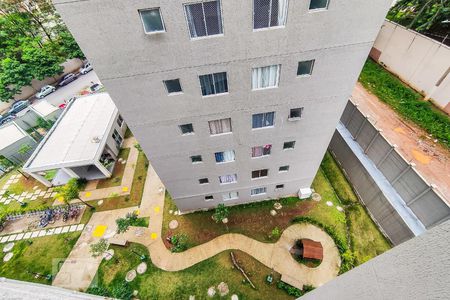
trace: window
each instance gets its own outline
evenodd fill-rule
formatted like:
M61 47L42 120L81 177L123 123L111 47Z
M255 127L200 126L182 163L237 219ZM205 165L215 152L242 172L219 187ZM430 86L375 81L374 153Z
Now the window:
M180 130L183 135L187 134L191 134L195 132L194 131L192 123L187 124L179 125Z
M303 110L303 107L299 108L290 109L289 117L288 119L292 120L296 120L301 119Z
M122 127L124 121L121 115L118 115L117 122L118 126L121 127Z
M139 10L140 17L144 28L144 32L147 34L162 32L165 32L165 30L161 14L159 8L155 8L153 9L149 9Z
M269 112L265 113L255 114L252 116L252 129L259 128L274 126L274 122L275 112Z
M258 170L252 171L252 177L253 179L258 178L267 177L268 175L268 169L260 169L262 170Z
M284 184L279 184L275 186L275 189L283 189L284 188Z
M222 197L223 201L226 201L238 199L238 192L230 192L222 194Z
M179 79L173 79L171 80L165 80L164 83L166 87L168 94L181 93L182 91L181 85Z
M298 63L297 76L310 76L312 73L315 61L316 60L311 60L307 61L303 61Z
M260 89L277 87L278 85L279 77L280 65L274 65L270 66L262 67L252 69L252 90Z
M210 201L214 200L214 197L212 195L208 195L206 196L205 197L205 201Z
M199 184L202 184L200 185L204 184L208 184L209 182L208 178L202 178L200 179L199 180Z
M268 144L269 145L262 146L258 146L252 147L252 158L260 157L265 156L266 156L270 155L271 151L272 145Z
M310 3L309 9L311 10L320 9L327 9L329 4L329 0L311 0Z
M115 141L116 143L116 147L119 148L121 147L123 141L123 137L120 135L116 129L114 129L112 136L112 137Z
M215 154L215 159L217 163L223 163L235 161L235 154L234 150L227 150L229 151L217 152Z
M289 170L289 166L287 165L285 166L283 166L279 167L279 172L288 172Z
M254 10L253 15L253 28L256 29L273 27L280 26L284 26L286 22L287 12L287 0L253 0L253 7Z
M201 163L202 161L202 156L200 155L195 155L190 157L193 164L194 163Z
M211 136L212 135L214 135L232 132L231 119L232 118L224 118L226 119L222 119L210 121L208 122Z
M265 194L267 189L266 187L261 187L259 188L255 188L251 190L251 196L262 195L260 194Z
M236 183L237 181L237 174L230 174L232 175L227 175L219 176L219 180L220 184L225 184Z
M203 75L199 76L202 94L203 96L219 94L226 93L228 92L227 80L227 76L226 72L219 72L221 73L216 73Z
M291 141L287 142L284 142L283 149L294 149L295 145L295 141Z
M197 3L185 5L185 11L191 38L195 38L220 34L224 33L223 32L221 14L220 1L209 1L205 2Z

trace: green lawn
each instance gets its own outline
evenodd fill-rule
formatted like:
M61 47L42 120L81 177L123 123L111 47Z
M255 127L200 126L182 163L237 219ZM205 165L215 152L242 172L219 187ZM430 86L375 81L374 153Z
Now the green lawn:
M143 275L138 275L129 287L130 291L139 290L138 298L143 299L188 299L190 295L195 295L197 299L207 299L207 289L212 286L217 286L222 281L228 284L230 292L224 299L229 299L232 294L237 294L240 299L294 299L281 290L277 289L276 284L268 285L265 281L266 275L270 274L271 270L243 252L233 251L241 267L248 273L250 278L257 288L255 291L248 283L243 283L243 277L239 271L233 268L229 252L228 250L220 254L182 271L176 272L166 272L156 267L147 259L148 269ZM131 244L127 247L111 246L115 252L115 256L118 260L103 261L100 266L96 278L88 291L93 292L92 287L96 285L108 290L109 295L117 298L128 299L118 291L124 289L124 280L126 272L136 267L140 262L139 257L131 252L131 249L140 254L148 254L147 248L138 244ZM280 279L279 274L275 274L274 283ZM217 295L212 299L221 299Z
M0 244L0 277L5 277L18 280L47 284L51 284L51 281L41 277L37 278L30 272L43 274L47 275L50 274L54 275L58 269L58 262L66 258L69 254L74 245L80 236L80 232L76 232L37 238L29 240L16 241L13 249L14 257L8 262L3 262L3 258L5 254L2 250L6 244ZM30 245L28 241L32 242Z
M421 95L406 85L395 76L387 71L381 66L369 58L365 64L359 79L363 86L375 95L382 101L390 106L404 118L411 121L419 126L439 140L441 144L448 148L450 147L450 117L435 107L429 101L424 101Z
M112 176L109 178L104 179L100 180L98 184L97 185L97 189L104 188L112 187L121 185L122 179L126 164L123 164L119 162L116 162L113 172ZM119 151L118 159L120 158L124 160L127 160L130 152L130 148L124 148Z

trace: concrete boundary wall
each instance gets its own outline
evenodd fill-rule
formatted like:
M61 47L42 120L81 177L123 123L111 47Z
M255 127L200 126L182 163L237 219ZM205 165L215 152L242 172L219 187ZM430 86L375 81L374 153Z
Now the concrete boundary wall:
M386 20L383 25L373 46L370 56L409 85L424 95L426 99L430 99L437 105L450 114L450 48L444 44L390 21Z

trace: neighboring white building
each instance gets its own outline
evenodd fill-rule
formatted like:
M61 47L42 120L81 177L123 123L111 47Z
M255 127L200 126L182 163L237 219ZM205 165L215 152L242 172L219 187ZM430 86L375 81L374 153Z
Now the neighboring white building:
M110 97L107 93L100 93L76 99L69 103L61 116L23 167L23 170L47 186L66 184L70 178L84 178L90 180L106 178L111 176L123 139L126 129L126 125Z
M76 1L52 0L91 63L139 142L181 212L213 208L222 203L232 205L297 194L302 190L307 195L338 122L392 0L245 0L191 0L167 0L123 1L95 0Z
M55 120L61 115L62 111L60 108L53 105L44 100L40 100L40 101L30 106L30 110L34 112L37 116L43 118L44 120L51 121L57 121Z
M0 156L4 157L10 161L15 164L21 164L29 158L32 153L32 151L37 145L36 141L32 137L13 121L6 124L0 127ZM31 150L27 153L21 154L19 149L25 145L31 146Z

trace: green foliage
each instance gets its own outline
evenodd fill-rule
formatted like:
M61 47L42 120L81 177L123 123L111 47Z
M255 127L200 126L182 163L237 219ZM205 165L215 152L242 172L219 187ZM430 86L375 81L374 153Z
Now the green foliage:
M111 295L107 289L108 288L106 288L102 286L90 286L86 291L87 293L97 295L99 296L110 297Z
M188 236L185 234L176 234L178 235L173 235L171 238L171 242L173 246L171 249L172 252L180 252L185 251L188 247Z
M67 183L67 184L61 187L57 187L54 189L57 193L56 198L62 198L66 203L73 199L75 199L79 197L79 193L81 188L79 183L77 179L75 178L71 178Z
M143 150L140 144L139 143L135 143L134 146L139 152L142 152Z
M38 48L32 45L22 45L22 60L27 63L27 67L30 72L35 79L42 80L46 78L61 74L64 68L60 65L64 59L55 55L49 48L48 46L40 48Z
M105 238L101 238L98 242L90 245L90 252L93 258L103 255L108 249L109 245Z
M273 240L278 240L281 235L281 229L280 231L279 227L274 227L269 235L269 238Z
M46 130L50 130L54 123L54 122L50 120L45 120L44 118L40 117L37 120L37 126L38 128L42 128Z
M116 219L117 231L117 233L122 233L127 231L130 225L131 226L132 226L137 222L138 218L136 213L134 212L130 213L127 213L126 217L124 218L122 218Z
M4 58L0 63L0 101L7 101L12 98L15 94L19 93L24 86L30 85L33 78L33 75L28 65L21 62L14 58Z
M227 207L222 203L220 203L215 210L215 211L213 215L214 220L215 220L217 224L229 216L229 208Z
M65 54L66 59L67 58L78 58L83 59L85 58L84 54L69 31L64 31L59 34L58 44L59 42L60 46L60 49L58 50Z
M125 282L119 285L119 284L114 285L111 289L111 296L116 299L129 300L133 298L133 290L130 285L129 283Z
M32 147L28 144L22 144L18 150L18 153L22 155L25 155L29 153L32 149Z
M278 288L283 290L287 292L286 293L290 295L290 296L297 297L297 298L303 296L303 294L302 290L299 289L288 284L283 282L284 281L280 281L276 284Z
M415 123L439 140L445 146L450 148L450 118L442 112L434 108L430 102L424 101L422 96L405 85L400 80L369 58L366 62L359 79L363 86L373 93L382 101L386 103L399 113L402 117Z

